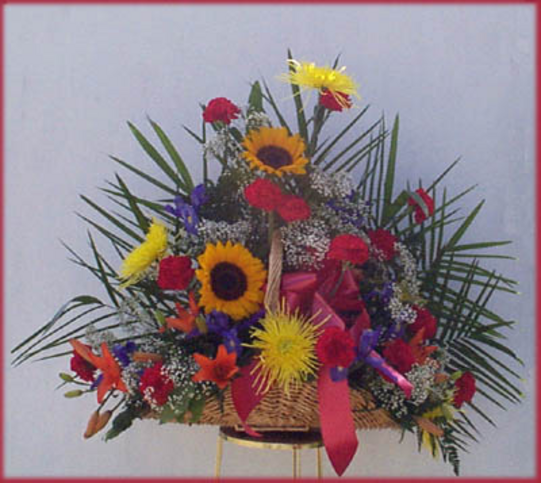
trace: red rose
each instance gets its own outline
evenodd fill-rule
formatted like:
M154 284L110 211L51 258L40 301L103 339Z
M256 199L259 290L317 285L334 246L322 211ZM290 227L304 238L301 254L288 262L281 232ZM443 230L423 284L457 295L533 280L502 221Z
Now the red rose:
M455 390L454 399L453 403L455 407L460 408L464 402L469 403L472 399L476 391L476 383L475 378L471 372L465 372L460 378L456 380L455 385Z
M332 111L336 111L341 112L344 108L349 109L352 105L349 95L340 92L336 92L333 94L330 90L325 90L320 96L319 103L326 108Z
M392 259L396 255L395 245L397 238L387 230L381 228L374 230L368 232L368 236L374 248L376 248L382 256L383 260L388 261Z
M427 219L428 217L415 199L412 196L408 201L409 205L414 207L414 217L416 223L421 223ZM428 211L428 214L431 215L434 213L434 201L428 194L424 189L420 188L415 191L421 198L424 202Z
M348 234L344 234L336 237L332 240L327 255L328 258L343 261L348 261L354 264L363 264L369 259L369 251L365 242L359 236Z
M416 333L423 329L424 329L423 338L425 340L431 339L435 337L437 328L437 319L432 315L428 309L416 306L411 307L417 314L416 318L414 322L407 327L410 332Z
M188 286L194 275L194 271L191 265L191 259L186 256L170 256L161 260L159 264L159 273L157 281L159 287L164 290L185 290Z
M157 362L152 366L145 369L141 377L139 385L139 390L147 402L154 403L159 406L163 406L167 401L169 394L174 390L174 383L163 371L163 362Z
M211 100L207 105L203 113L203 118L205 122L210 123L220 121L226 124L230 124L231 121L238 118L238 115L241 111L237 106L227 99L223 97L219 97Z
M250 185L245 188L244 192L247 202L252 206L269 212L275 210L281 202L283 196L280 188L269 180L260 178L251 183Z
M349 333L337 327L332 327L325 330L319 338L316 346L316 350L319 360L324 364L334 367L338 367L345 368L349 367L355 358L354 342Z
M95 366L86 360L77 352L73 350L73 355L70 361L70 369L76 373L79 378L85 381L92 382L94 381L94 374L96 370ZM89 349L90 349L90 346L83 344Z
M412 367L415 362L415 357L411 347L401 339L397 339L388 345L383 351L383 355L387 362L403 374L407 373Z
M288 223L309 218L311 214L310 206L301 198L293 195L284 195L281 200L280 204L277 206L277 210L280 216Z

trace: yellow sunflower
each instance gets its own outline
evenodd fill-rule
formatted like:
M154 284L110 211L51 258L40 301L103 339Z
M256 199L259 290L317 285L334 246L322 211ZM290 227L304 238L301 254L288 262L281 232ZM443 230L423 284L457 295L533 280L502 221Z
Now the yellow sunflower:
M137 282L144 276L145 271L156 261L162 258L165 254L167 247L167 228L162 224L154 219L146 236L145 241L129 253L123 261L120 271L121 280L125 280L120 287L124 288Z
M244 139L242 144L245 149L243 156L249 163L252 169L258 169L281 177L284 173L299 174L306 174L304 166L308 163L308 159L304 157L305 144L301 137L297 134L290 136L285 127L276 128L268 127L263 127L258 130L251 130Z
M196 276L202 285L200 293L199 305L204 307L206 313L216 310L227 314L237 321L251 315L259 310L264 297L262 287L266 278L266 271L261 261L253 256L250 251L240 244L232 244L229 240L224 246L220 241L216 245L208 243L204 253L197 258L201 268L196 271Z
M312 62L301 62L291 59L288 62L291 68L291 71L281 77L291 84L296 85L305 89L315 89L322 93L328 90L333 94L340 93L360 97L357 91L358 85L349 75L345 74L345 66L337 70L327 66L318 66Z
M320 333L320 324L314 324L312 320L297 313L288 313L283 304L281 309L273 312L268 310L265 316L260 322L262 327L252 329L253 343L244 345L260 350L260 354L256 357L257 363L253 370L257 373L255 383L259 391L267 392L273 384L278 384L288 395L290 387L306 381L309 376L315 374L318 367L317 357L315 351L315 346Z

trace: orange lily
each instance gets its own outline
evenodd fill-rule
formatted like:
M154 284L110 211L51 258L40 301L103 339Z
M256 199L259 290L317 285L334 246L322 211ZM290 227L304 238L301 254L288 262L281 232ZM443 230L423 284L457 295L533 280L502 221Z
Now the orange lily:
M419 330L409 342L410 347L412 348L412 352L414 356L416 362L421 365L425 363L426 359L435 351L439 348L436 346L423 346L423 337L425 329L424 327L420 330Z
M109 350L106 343L102 343L101 347L103 355L101 357L95 354L85 345L75 339L71 339L69 342L77 353L87 361L103 372L103 378L98 387L97 394L98 403L102 402L105 395L112 389L117 389L123 392L127 392L127 388L121 378L121 369Z
M230 380L240 369L236 366L236 353L234 352L228 354L225 345L220 345L217 352L215 359L211 359L197 353L193 355L194 359L201 368L197 373L192 376L192 380L196 382L207 381L214 382L220 389L224 389L228 385Z
M173 328L181 331L187 333L191 332L195 327L195 320L199 314L200 310L195 300L195 296L192 290L189 294L189 311L187 310L178 303L175 304L178 315L178 317L170 317L166 318L166 323L168 328Z

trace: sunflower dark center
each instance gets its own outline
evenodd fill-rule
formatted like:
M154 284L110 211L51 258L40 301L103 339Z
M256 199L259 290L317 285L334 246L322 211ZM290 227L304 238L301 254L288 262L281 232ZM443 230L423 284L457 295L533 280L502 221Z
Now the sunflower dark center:
M245 273L237 266L233 264L225 262L223 262L216 265L211 271L211 284L214 294L221 299L228 301L235 300L241 297L245 292L247 288L247 279Z
M257 155L258 159L263 163L275 169L278 169L285 166L291 165L293 161L292 157L289 152L285 149L281 147L277 146L270 145L262 147L258 150Z

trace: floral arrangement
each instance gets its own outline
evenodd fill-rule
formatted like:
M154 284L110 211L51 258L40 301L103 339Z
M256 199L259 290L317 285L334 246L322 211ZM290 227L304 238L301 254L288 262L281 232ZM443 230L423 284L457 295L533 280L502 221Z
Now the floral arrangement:
M228 397L247 433L258 434L247 417L274 387L286 397L303 386L317 391L319 420L327 453L337 473L343 474L357 448L354 414L382 409L400 430L416 434L421 447L451 463L458 475L460 450L479 436L476 417L494 424L481 405L520 401L521 392L512 380L520 377L512 365L521 361L505 343L505 331L514 325L491 310L488 303L496 292L514 292L515 282L482 266L481 262L510 257L490 251L510 242L463 242L463 237L481 209L482 202L462 218L456 205L472 188L451 196L440 185L456 161L431 183L395 192L395 171L398 154L398 116L389 132L382 117L358 132L369 107L359 106L358 84L337 63L330 67L295 61L289 53L288 70L280 79L291 85L296 114L295 127L289 124L266 83L253 82L246 107L220 96L203 105L201 134L184 128L202 148L203 178L197 185L178 151L159 125L149 120L164 154L130 122L129 127L161 178L113 156L112 161L159 192L153 200L135 195L119 175L102 190L118 211L103 207L85 196L81 197L107 224L82 216L108 244L108 253L118 257L118 262L109 261L89 234L91 261L69 248L73 261L100 279L108 301L87 294L73 298L44 326L14 349L16 364L39 356L42 360L68 355L70 372L61 373L62 385L73 386L64 396L71 398L95 393L98 406L88 422L84 436L91 437L107 426L106 441L121 434L137 419L152 417L164 422L199 422L210 401L219 401L222 412ZM362 390L375 409L351 406L349 395ZM335 133L328 120L348 115L346 126ZM209 163L219 164L221 171L214 181L209 175ZM303 93L315 90L315 98Z

